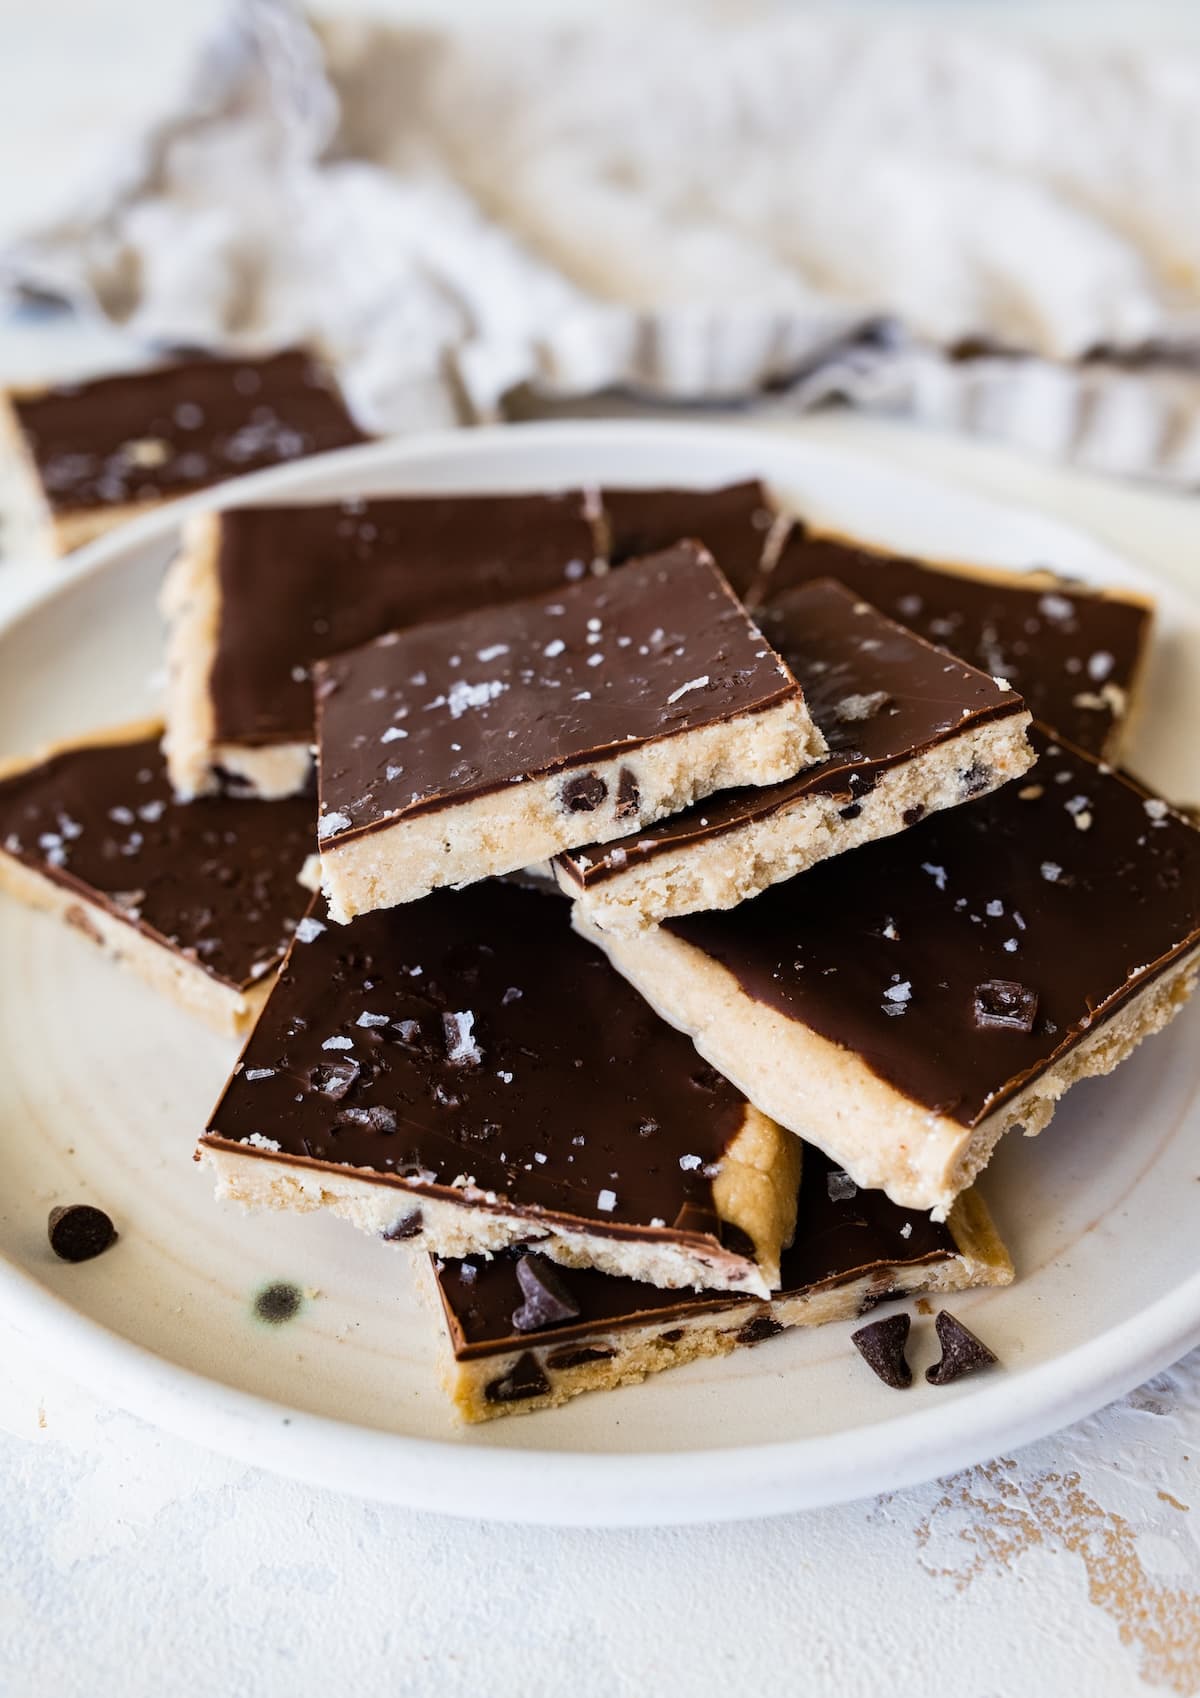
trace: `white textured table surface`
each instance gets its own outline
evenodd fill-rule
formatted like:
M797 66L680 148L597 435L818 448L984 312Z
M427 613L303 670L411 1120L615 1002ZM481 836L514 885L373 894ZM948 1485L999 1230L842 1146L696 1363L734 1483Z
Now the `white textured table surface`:
M1200 1352L1120 1404L1039 1445L953 1479L869 1503L757 1524L633 1533L506 1529L418 1516L340 1498L229 1463L161 1434L79 1392L60 1365L40 1364L20 1349L0 1319L0 1698L71 1698L104 1690L134 1697L186 1690L195 1698L368 1692L497 1698L764 1691L1010 1698L1200 1691ZM162 25L186 7L158 10L158 36L148 36L146 0L98 8L75 0L20 11L27 52L0 54L0 226L10 229L40 202L29 139L43 143L41 189L116 111L145 96L147 66L168 64ZM1200 519L1194 504L1031 467L1005 455L855 421L826 420L811 429L1060 513L1160 569L1197 580ZM0 322L0 378L68 367L95 355L95 343L50 325ZM0 611L17 578L0 567Z

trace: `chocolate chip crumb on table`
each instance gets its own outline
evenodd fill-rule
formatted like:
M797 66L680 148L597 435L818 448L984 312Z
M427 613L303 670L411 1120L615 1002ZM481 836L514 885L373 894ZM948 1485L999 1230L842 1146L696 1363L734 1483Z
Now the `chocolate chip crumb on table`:
M251 1205L335 1212L389 1241L455 1256L530 1242L558 1263L592 1265L664 1286L731 1289L765 1296L778 1277L780 1250L793 1231L799 1143L754 1110L570 928L562 899L493 880L336 926L314 913L298 927L295 945L200 1144L199 1156L215 1169L219 1195Z
M975 799L1025 771L1035 758L1026 738L1029 716L1020 697L1007 685L925 643L831 580L818 580L784 595L763 612L763 628L794 672L830 751L826 758L779 785L716 795L633 837L562 854L554 864L560 886L603 929L635 928L676 915L730 907L830 856L903 829L936 811Z
M531 1305L527 1289L545 1278L537 1246L512 1249L488 1259L429 1260L444 1320L443 1379L457 1413L470 1422L553 1407L585 1391L608 1390L685 1363L762 1343L787 1329L853 1319L885 1300L919 1292L948 1292L1010 1283L1013 1269L981 1198L973 1191L959 1199L944 1226L889 1202L881 1193L831 1187L832 1164L811 1146L804 1148L794 1239L781 1258L780 1289L766 1302L713 1293L687 1296L587 1269L553 1270L559 1279L551 1303Z
M165 994L227 1031L244 1031L265 998L267 987L311 898L298 881L315 839L315 802L303 797L258 808L212 797L190 806L176 803L166 777L157 723L146 722L96 734L90 740L60 745L31 761L10 762L0 768L0 888L30 906L53 913Z
M79 383L10 390L0 396L0 446L17 456L57 552L65 552L156 504L251 472L367 440L350 415L332 377L312 355L291 349L269 358L197 358Z
M778 783L826 752L794 676L751 621L703 547L686 544L549 595L395 633L316 667L322 880L334 920L417 899L433 888L511 872L577 845L626 836L720 788Z
M944 1211L984 1164L1005 1131L1041 1132L1064 1092L1080 1078L1107 1073L1179 1012L1200 974L1200 832L1163 800L1036 727L1037 764L1023 779L890 838L837 857L727 913L695 914L633 935L600 932L575 908L576 923L665 1017L692 1036L700 1052L767 1114L825 1149L862 1186L882 1188L903 1205Z

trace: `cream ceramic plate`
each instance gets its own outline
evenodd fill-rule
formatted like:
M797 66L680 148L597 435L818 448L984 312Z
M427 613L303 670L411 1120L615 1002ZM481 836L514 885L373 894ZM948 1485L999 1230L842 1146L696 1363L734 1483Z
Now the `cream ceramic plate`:
M413 1292L405 1256L327 1218L249 1217L216 1205L190 1149L236 1053L46 920L4 903L0 924L0 1312L24 1335L104 1396L195 1440L287 1474L426 1509L521 1520L628 1524L754 1516L891 1489L986 1457L1047 1432L1129 1388L1200 1340L1200 1108L1200 1006L1108 1079L1079 1086L1040 1140L1008 1140L987 1174L987 1195L1014 1252L1021 1278L1010 1290L956 1298L953 1308L997 1348L1005 1370L948 1388L891 1393L861 1367L843 1326L787 1335L719 1362L694 1364L631 1389L474 1430L455 1427L433 1377L438 1326ZM670 425L525 426L374 446L246 480L238 497L287 499L423 489L544 488L578 481L711 483L757 473L814 516L904 549L1015 566L1046 563L1094 582L1133 585L1159 595L1160 623L1146 713L1131 763L1170 795L1200 800L1200 612L1072 529L788 436ZM138 714L153 705L160 644L154 597L181 508L101 541L0 631L0 753ZM53 1202L87 1198L104 1205L121 1226L120 1245L90 1265L61 1265L50 1256L43 1227ZM254 1319L254 1295L271 1281L289 1281L309 1293L297 1317L273 1329Z

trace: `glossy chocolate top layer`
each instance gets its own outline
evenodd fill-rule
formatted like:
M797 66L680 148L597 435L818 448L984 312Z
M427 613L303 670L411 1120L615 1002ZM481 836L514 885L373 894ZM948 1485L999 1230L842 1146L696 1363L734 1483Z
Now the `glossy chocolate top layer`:
M512 1317L524 1299L515 1271L522 1249L485 1259L435 1260L435 1272L456 1357L461 1360L510 1351L580 1341L595 1333L677 1318L686 1319L745 1301L725 1293L686 1295L592 1269L556 1269L579 1317L527 1333L513 1328ZM900 1208L879 1191L858 1191L842 1174L829 1183L836 1170L822 1152L805 1145L794 1243L783 1253L779 1298L795 1297L812 1290L836 1286L896 1268L936 1263L956 1254L956 1246L949 1229L921 1213Z
M771 600L814 578L834 577L904 625L988 673L1007 678L1036 717L1088 752L1103 754L1126 715L1126 695L1133 686L1151 622L1150 608L1135 601L1097 595L1078 585L1024 586L1016 573L982 576L929 567L916 560L870 551L812 534L797 522L773 571L762 578L755 593Z
M765 709L799 695L799 687L732 594L705 549L687 543L553 594L386 636L316 668L322 839L326 844L522 780L616 756L645 743Z
M811 714L829 744L829 757L779 785L722 793L615 845L600 845L562 855L559 863L582 889L591 889L663 853L716 837L771 815L813 794L840 797L852 808L886 770L978 725L1024 711L1020 697L987 675L952 658L881 615L854 594L830 580L819 580L783 595L763 611L762 627L800 681ZM973 782L984 788L988 775L963 772L966 794Z
M767 536L777 516L760 482L753 480L716 489L652 488L604 489L601 493L609 540L610 559L613 565L667 548L682 538L696 538L706 546L737 593L744 596L760 570Z
M1039 762L1027 775L968 805L933 816L910 830L832 859L730 911L671 919L665 926L730 972L749 996L846 1049L905 1096L969 1127L1010 1097L1165 967L1200 942L1200 832L1141 788L1035 728Z
M572 933L562 901L511 885L487 881L337 926L309 918L298 939L209 1126L214 1137L323 1166L350 1167L372 1180L533 1215L547 1215L597 1233L711 1239L720 1231L713 1207L712 1169L742 1125L746 1104L735 1088L700 1061L689 1041L659 1019L595 949Z
M300 507L235 509L220 515L218 557L220 612L216 651L210 678L217 741L251 744L313 739L313 705L308 663L358 646L389 631L544 592L586 576L594 558L593 532L581 491L562 495L419 496Z
M71 749L0 781L0 847L27 866L80 897L80 912L67 915L87 931L86 903L96 904L181 954L216 978L242 989L278 963L310 898L297 879L314 845L314 804L311 797L257 804L211 798L184 805L174 801L158 742L154 738Z
M366 440L349 415L335 385L317 361L301 351L289 351L268 359L198 359L12 398L15 412L52 510L65 513L178 496L242 474Z

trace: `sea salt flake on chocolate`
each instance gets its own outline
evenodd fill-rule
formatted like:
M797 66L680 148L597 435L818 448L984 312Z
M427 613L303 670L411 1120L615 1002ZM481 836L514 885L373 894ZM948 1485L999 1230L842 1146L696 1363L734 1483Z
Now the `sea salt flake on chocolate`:
M940 891L946 890L947 876L946 869L941 866L929 863L922 863L922 870L933 878L936 888Z
M390 1017L385 1014L372 1013L365 1011L360 1013L355 1023L358 1027L371 1028L385 1026L389 1024Z
M942 1359L926 1371L926 1380L933 1385L946 1385L965 1375L997 1363L998 1358L982 1341L946 1310L941 1310L935 1318L935 1327L942 1349Z
M891 699L886 691L879 690L868 693L860 693L850 694L837 703L833 711L835 719L843 723L853 723L865 721L874 717Z
M504 643L498 643L479 650L476 657L479 662L486 664L509 652L509 645Z
M1089 676L1094 682L1101 683L1107 679L1112 671L1115 664L1114 656L1108 651L1098 650L1089 657L1087 664L1087 669Z
M475 1067L480 1065L483 1059L482 1053L473 1035L474 1015L471 1011L445 1012L442 1017L446 1044L446 1057L452 1064L467 1067Z
M886 988L883 994L884 1000L881 1006L884 1012L892 1017L903 1014L911 1000L912 990L910 981L903 981Z
M457 680L443 699L453 719L458 719L469 710L486 707L508 689L508 685L499 679L470 685L464 680ZM441 698L431 706L442 705Z
M241 1144L262 1150L277 1152L281 1151L280 1143L258 1132L254 1132L240 1139Z
M349 1050L353 1048L353 1041L348 1037L340 1035L334 1035L325 1040L322 1045L323 1050Z
M679 1165L682 1170L689 1171L699 1168L701 1165L701 1158L693 1154L684 1154L679 1159Z
M318 839L321 840L347 829L351 826L352 822L348 815L340 811L335 811L322 815L318 821L317 831Z
M680 686L667 697L667 705L672 705L686 694L695 690L707 687L710 681L709 675L705 674L686 682Z
M393 725L387 728L382 735L380 740L384 745L395 741L408 738L409 733L401 727Z
M1036 991L1015 981L991 980L977 985L974 995L974 1016L976 1025L983 1029L1006 1029L1028 1033L1032 1031L1036 1017L1039 998Z
M1040 871L1043 879L1051 883L1057 883L1062 878L1063 868L1059 864L1049 861L1041 862Z
M305 916L297 924L294 935L297 941L307 944L313 942L326 928L324 924L311 916Z
M1158 798L1147 798L1143 803L1144 812L1156 824L1164 822L1169 814L1168 803Z
M617 1199L614 1191L605 1187L598 1192L596 1207L604 1212L612 1212L615 1208Z
M1044 616L1054 622L1065 622L1072 618L1075 612L1074 603L1059 594L1048 593L1040 598L1038 605Z
M276 1076L277 1070L273 1068L254 1068L245 1070L243 1076L248 1081L256 1081Z
M525 1300L512 1314L512 1324L518 1332L530 1332L577 1318L580 1310L558 1268L544 1256L530 1252L520 1258L515 1265L516 1276Z
M851 1336L851 1341L869 1367L885 1384L894 1389L904 1389L911 1385L912 1373L904 1353L911 1325L911 1317L907 1314L897 1314L874 1322L855 1331Z
M827 1193L831 1201L846 1201L856 1197L859 1187L849 1174L843 1170L834 1170L826 1175Z

